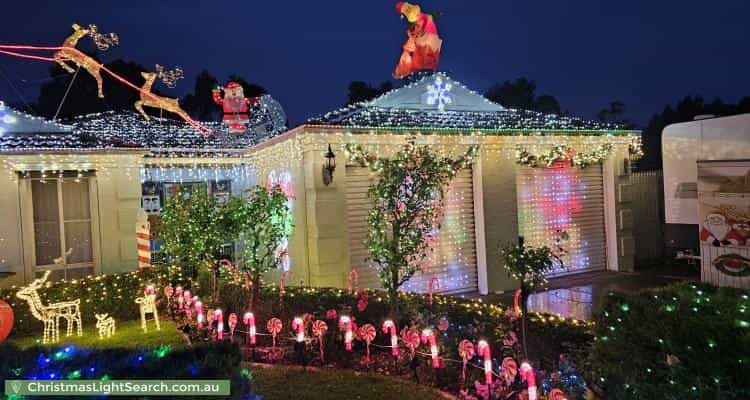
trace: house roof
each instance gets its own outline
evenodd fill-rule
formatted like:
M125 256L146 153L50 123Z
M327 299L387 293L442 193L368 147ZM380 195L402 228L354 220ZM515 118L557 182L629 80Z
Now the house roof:
M229 134L225 125L219 122L201 122L202 125L211 130L211 134L204 136L193 127L181 120L152 117L148 122L139 113L128 111L112 111L75 117L65 124L58 124L5 108L6 113L18 121L8 126L4 132L0 131L0 152L6 153L51 150L56 151L127 149L143 149L153 156L227 156L274 136L286 130L286 117L280 105L268 95L263 95L260 100L258 109L251 113L249 129L240 135ZM0 111L0 121L4 118Z
M308 120L306 125L318 125L367 128L422 129L448 130L513 131L568 130L575 131L608 131L622 130L623 126L567 116L548 114L527 110L511 109L490 101L480 94L471 90L445 73L438 72L424 75L411 83L388 92L372 100L353 104Z

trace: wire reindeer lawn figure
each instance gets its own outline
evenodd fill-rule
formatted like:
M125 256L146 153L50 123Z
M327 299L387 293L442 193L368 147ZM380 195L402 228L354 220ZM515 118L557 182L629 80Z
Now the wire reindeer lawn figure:
M42 344L59 342L59 322L61 318L65 318L67 325L66 336L72 336L74 324L77 328L77 336L82 336L82 322L80 308L80 299L69 301L49 304L45 306L42 302L37 290L41 287L47 279L51 271L46 271L42 277L34 280L32 283L18 291L15 295L21 299L27 301L33 316L43 322L44 326L44 330Z

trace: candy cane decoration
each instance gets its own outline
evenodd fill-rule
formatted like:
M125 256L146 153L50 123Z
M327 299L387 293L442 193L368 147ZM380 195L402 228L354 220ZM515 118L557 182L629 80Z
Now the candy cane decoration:
M304 342L305 338L305 326L303 318L299 317L295 317L292 322L291 326L292 330L296 331L296 341L299 343Z
M238 318L236 314L237 313L230 313L229 317L228 318L228 323L230 331L230 340L233 340L233 337L235 329L237 324Z
M276 338L277 334L281 331L282 327L282 321L277 318L273 318L268 321L267 325L267 329L272 335L272 351L275 355L276 349L275 350L276 343Z
M344 332L344 336L345 348L346 351L352 351L353 331L352 322L350 316L341 316L339 320L339 329Z
M150 224L148 221L147 216L143 209L139 209L136 224L136 238L138 261L138 268L147 268L151 266L151 248L150 243L151 238L150 233Z
M223 340L224 322L223 313L221 309L216 309L213 314L213 318L217 323L217 340Z
M484 358L485 383L490 386L492 385L492 367L491 350L489 344L484 340L479 340L477 347L477 354Z
M394 357L398 357L400 352L399 351L398 339L397 332L397 328L395 323L391 320L386 320L383 324L382 329L383 333L390 333L391 347L392 354Z
M366 347L366 355L365 360L368 364L370 361L370 345L372 341L376 336L376 329L373 325L369 324L364 324L359 330L359 335L362 340L365 341Z
M197 326L198 330L203 328L204 319L203 312L203 303L199 300L195 302L194 301L195 313L196 311Z
M239 282L239 263L237 264L232 264L232 262L226 259L223 259L218 262L223 265L224 265L232 271L233 277L234 282Z
M352 270L349 274L348 281L348 291L349 295L354 295L358 290L359 278L358 274L356 270Z
M279 293L280 297L283 297L285 293L285 282L287 277L292 274L292 270L290 270L282 272L280 280L280 289Z
M178 307L181 311L183 308L183 300L184 302L183 295L183 290L182 286L178 285L176 288L175 292L176 298L178 305Z
M422 343L429 344L430 348L431 355L432 361L432 368L440 368L440 361L438 355L438 349L437 344L436 337L434 333L431 329L427 328L422 331L422 335L421 337Z
M465 382L466 378L465 376L467 363L469 359L471 359L475 354L475 349L473 344L471 341L464 339L459 343L458 350L459 354L462 359L463 366L462 369L462 382Z
M248 334L246 340L249 344L254 345L256 344L256 328L254 315L250 312L246 312L243 316L243 322L248 330Z
M536 376L535 372L531 366L528 362L523 362L520 367L520 374L521 378L527 382L528 390L528 400L537 400L537 395Z
M312 325L312 332L314 336L318 338L319 342L319 350L320 354L321 362L325 362L324 355L324 348L323 343L325 334L328 329L326 322L321 320L315 320Z
M514 310L516 317L520 317L521 315L520 298L522 293L521 289L517 289L514 296Z
M405 327L401 332L401 336L403 341L410 350L410 356L413 360L415 353L416 348L420 345L420 337L418 333L410 329Z
M192 319L192 311L191 307L193 298L191 293L189 290L185 290L183 293L184 308L186 315L188 319Z
M434 289L439 289L440 287L439 281L437 277L438 276L433 276L430 280L428 285L429 293L429 302L431 306L433 303L433 293Z
M171 284L166 284L168 285L164 287L164 292L165 296L167 299L167 307L169 308L171 304L171 299L174 292L174 289Z

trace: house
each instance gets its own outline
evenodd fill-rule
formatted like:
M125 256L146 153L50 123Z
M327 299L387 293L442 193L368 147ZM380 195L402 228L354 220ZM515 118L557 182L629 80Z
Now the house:
M405 290L424 291L433 275L440 280L440 293L489 292L511 289L518 285L507 277L498 255L499 245L516 242L521 235L531 245L549 245L562 232L566 232L564 264L555 269L554 275L601 270L631 270L633 266L632 222L628 179L630 154L641 134L612 125L570 117L506 108L483 97L442 72L415 76L410 83L369 101L331 111L283 133L271 130L266 140L235 140L203 139L180 123L162 120L149 124L119 115L79 118L70 132L56 134L85 142L92 147L68 146L29 155L22 142L11 150L0 144L10 193L3 193L0 206L12 220L1 228L0 237L7 238L0 253L16 276L15 281L28 280L40 267L39 254L59 257L66 245L52 244L53 252L28 241L53 228L74 223L66 219L65 193L84 194L60 187L60 217L44 219L34 216L33 183L62 170L64 183L71 171L82 171L82 177L97 182L88 192L97 192L91 214L98 210L98 222L92 222L92 254L87 273L110 272L135 268L135 214L141 204L154 214L171 184L205 182L226 191L221 181L232 180L230 191L256 184L282 183L291 201L294 229L288 244L289 262L283 267L292 270L292 284L346 287L350 271L357 270L361 287L379 287L375 270L368 264L363 243L366 231L367 187L375 177L366 169L346 160L346 145L362 145L387 158L411 140L448 157L463 154L469 146L479 145L479 154L469 169L461 171L447 190L445 215L433 253L421 272L405 285ZM324 155L330 145L338 162L331 181L323 180ZM531 166L535 160L551 159L548 168L544 165ZM70 261L80 261L79 250L74 249ZM215 176L218 170L226 172L227 179ZM276 280L278 272L266 278Z
M93 274L112 273L131 270L137 266L135 226L139 210L143 207L152 219L156 217L166 194L183 186L203 184L215 195L237 194L255 182L252 167L246 163L244 152L248 146L285 130L283 110L268 96L264 96L261 108L250 123L251 129L244 135L230 135L220 123L204 123L214 134L205 137L181 121L159 118L147 121L134 112L110 112L81 116L64 124L54 123L0 106L0 187L0 211L4 222L0 227L0 287L27 282L47 270L53 270L50 279L74 279Z

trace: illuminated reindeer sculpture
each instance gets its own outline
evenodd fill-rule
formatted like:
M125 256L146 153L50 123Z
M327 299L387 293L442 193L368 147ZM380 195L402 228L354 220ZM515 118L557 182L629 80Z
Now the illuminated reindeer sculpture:
M65 70L70 73L77 72L71 66L67 64L67 61L71 61L79 67L84 69L97 81L98 97L103 98L102 79L100 72L101 64L92 58L75 49L78 41L83 37L90 34L92 32L74 23L72 27L74 31L73 34L66 38L62 45L64 48L56 52L53 57L58 64Z
M42 277L34 280L31 284L23 288L16 293L17 297L28 302L32 315L44 323L44 328L43 343L53 343L59 341L59 319L64 318L67 322L67 331L66 336L71 336L73 333L73 324L77 325L77 336L82 336L82 331L80 305L80 299L46 305L43 305L40 297L37 291L44 283L47 279L51 271L46 271Z
M170 112L183 116L188 115L179 107L178 99L159 96L151 93L152 87L154 82L157 77L161 77L162 73L158 74L153 72L142 72L141 74L146 80L141 88L140 100L135 102L135 107L146 120L150 120L150 117L144 112L143 107L144 106L161 109Z

